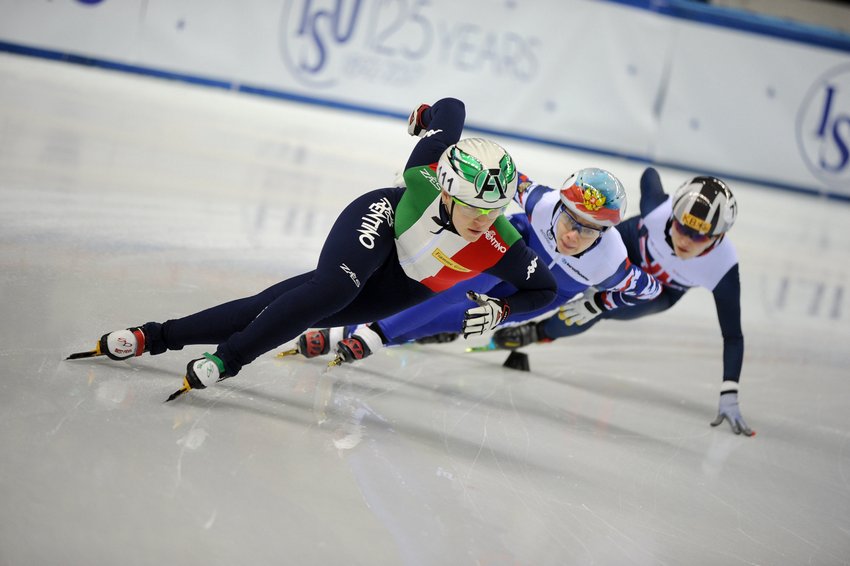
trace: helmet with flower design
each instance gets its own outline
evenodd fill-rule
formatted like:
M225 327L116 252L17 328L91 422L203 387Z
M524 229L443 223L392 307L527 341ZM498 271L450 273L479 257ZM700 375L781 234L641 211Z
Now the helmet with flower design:
M577 220L591 223L604 228L615 226L624 219L627 205L627 199L624 187L618 179L608 171L597 168L586 168L578 171L572 175L564 182L560 191L560 199L562 204Z

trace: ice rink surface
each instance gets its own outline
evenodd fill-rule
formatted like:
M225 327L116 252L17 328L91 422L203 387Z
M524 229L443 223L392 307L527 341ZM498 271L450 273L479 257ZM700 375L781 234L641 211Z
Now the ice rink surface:
M530 348L531 373L501 368L505 353L465 354L465 343L389 348L356 365L327 369L325 361L263 356L230 381L162 403L180 385L186 362L205 350L202 346L126 362L62 360L68 353L91 348L102 333L151 320L164 320L259 291L272 283L313 268L327 230L342 207L365 190L389 185L414 144L402 121L336 111L26 58L0 56L0 565L292 564L297 565L833 565L850 563L850 313L847 294L850 205L736 182L740 216L731 234L740 255L746 352L740 394L742 413L758 434L753 439L733 435L727 425L712 429L721 379L721 340L711 293L694 289L670 312L633 322L606 321L582 336ZM626 183L635 215L642 164L500 139L531 178L555 186L581 166L606 166ZM660 169L670 193L693 173Z

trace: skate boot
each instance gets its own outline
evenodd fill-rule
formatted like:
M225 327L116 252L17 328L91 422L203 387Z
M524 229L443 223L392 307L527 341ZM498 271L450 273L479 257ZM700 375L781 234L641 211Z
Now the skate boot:
M330 367L363 359L384 346L383 341L380 335L366 325L361 325L356 328L354 332L350 337L337 342L335 359L328 364Z
M451 332L443 332L432 335L416 339L415 342L421 344L448 343L454 341L459 337L459 333Z
M537 322L531 322L521 325L501 328L494 333L492 340L497 349L515 349L540 341L549 341L542 337Z
M539 323L534 322L530 322L525 324L500 328L494 332L490 342L483 346L473 347L467 348L466 352L483 352L503 349L514 350L532 343L541 342L548 342L552 341L544 335Z
M340 361L336 365L340 363L348 363L365 358L372 354L372 351L363 339L356 335L352 336L337 343L337 360Z
M208 353L204 353L204 357L192 360L187 365L186 374L184 377L183 386L170 396L166 401L170 401L187 392L193 389L204 389L209 386L228 377L225 373L224 365L221 359L214 355Z
M65 359L78 359L105 355L113 360L119 361L139 356L149 350L143 330L139 327L133 327L123 330L115 331L102 336L96 345L94 350L75 353L71 354Z
M298 339L295 348L278 353L276 357L284 357L297 354L300 354L307 358L311 358L330 353L330 349L331 345L344 339L344 327L336 327L332 328L307 330Z

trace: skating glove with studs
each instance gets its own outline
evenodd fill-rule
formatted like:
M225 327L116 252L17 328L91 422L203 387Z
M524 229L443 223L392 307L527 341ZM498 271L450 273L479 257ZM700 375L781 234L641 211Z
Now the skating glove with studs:
M599 316L604 310L597 300L596 290L591 287L586 290L581 297L572 300L563 305L559 310L558 316L567 326L576 325L584 325Z
M478 306L469 309L465 312L463 324L463 332L464 338L474 335L480 335L493 329L500 323L506 319L510 313L510 307L504 300L477 293L473 291L469 291L466 296L471 300L477 303Z

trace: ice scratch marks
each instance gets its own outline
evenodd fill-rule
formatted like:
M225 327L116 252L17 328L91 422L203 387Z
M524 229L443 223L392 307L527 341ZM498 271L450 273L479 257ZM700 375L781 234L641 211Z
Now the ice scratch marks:
M850 459L847 448L850 443L850 433L846 433L842 442L839 454L838 463L839 473L845 488L850 490L850 481L848 481L848 475L845 463Z
M210 517L206 522L203 527L205 530L209 530L213 525L216 519L217 515L217 509L214 509L211 516Z
M601 523L620 537L633 545L638 550L648 556L651 560L658 559L652 551L641 548L641 545L631 537L611 523L595 512L586 504L582 502L581 507L590 514L593 518ZM632 555L629 549L622 548L619 542L615 542L626 556ZM608 540L616 540L612 537L609 537Z
M208 435L205 429L199 427L199 425L207 416L214 407L222 400L232 395L235 390L227 390L220 394L208 404L206 408L203 412L192 424L188 432L175 442L181 447L178 455L176 467L176 479L174 489L175 494L180 486L182 479L182 465L184 456L187 449L192 450L196 450L202 446Z
M54 429L49 432L48 435L49 436L55 435L58 431L63 425L72 415L76 413L80 405L83 403L84 399L82 399L76 403L74 407L63 416L54 428Z

